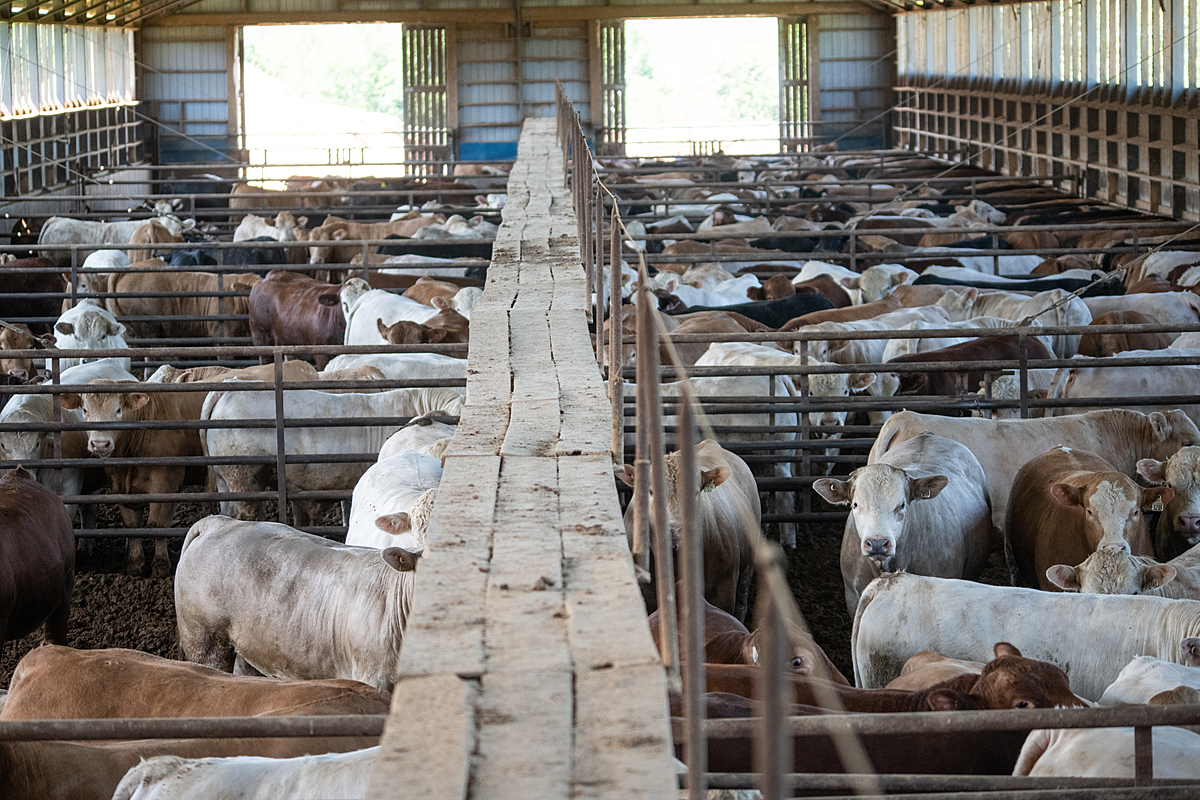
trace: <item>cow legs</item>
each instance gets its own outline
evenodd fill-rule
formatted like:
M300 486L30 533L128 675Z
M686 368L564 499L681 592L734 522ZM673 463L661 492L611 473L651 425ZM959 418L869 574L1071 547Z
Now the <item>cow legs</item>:
M168 541L166 537L156 537L154 541L155 551L151 572L151 577L156 579L169 577L171 573L171 566L168 551ZM175 503L154 503L150 505L149 518L149 526L155 528L165 528L171 526L175 507Z
M144 566L144 557L141 537L129 537L128 542L126 572L131 575L141 576ZM141 507L135 507L120 505L119 509L124 527L128 529L135 529L143 526L143 516Z
M262 466L248 465L221 465L216 468L218 490L224 492L251 492L262 491L265 486L265 470ZM220 506L221 513L239 520L254 521L262 518L262 501L221 501Z
M74 577L74 571L72 570L67 574L64 584L64 589L57 606L45 622L43 628L45 644L69 645L67 636Z

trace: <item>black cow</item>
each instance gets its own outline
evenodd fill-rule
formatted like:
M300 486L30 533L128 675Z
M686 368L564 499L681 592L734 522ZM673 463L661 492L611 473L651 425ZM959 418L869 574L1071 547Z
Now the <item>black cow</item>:
M704 311L717 311L741 314L773 329L777 329L796 317L809 313L834 308L833 304L823 296L812 293L804 293L775 300L746 302L725 306L691 306L663 312L671 315Z

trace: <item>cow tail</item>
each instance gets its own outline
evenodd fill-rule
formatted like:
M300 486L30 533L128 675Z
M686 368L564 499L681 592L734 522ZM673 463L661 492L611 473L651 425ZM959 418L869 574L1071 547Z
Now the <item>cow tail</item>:
M204 519L192 525L185 537L181 550L181 556L186 553L189 547L195 539L202 535L205 531L207 526L203 525Z
M1013 772L1013 776L1029 776L1036 763L1049 747L1051 743L1050 738L1054 731L1046 729L1032 731L1022 748Z
M211 420L212 412L216 404L226 392L213 391L208 393L202 405L200 420L205 421ZM206 468L206 478L205 493L214 493L218 490L217 481L217 476L214 466L210 465ZM198 432L202 448L202 453L206 456L210 455L207 440L208 428L200 428Z

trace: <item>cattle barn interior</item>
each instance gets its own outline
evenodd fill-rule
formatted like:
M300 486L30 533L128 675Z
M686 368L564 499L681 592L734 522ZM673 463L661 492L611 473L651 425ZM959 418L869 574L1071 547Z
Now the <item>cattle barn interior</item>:
M1192 797L1200 784L1200 555L1200 264L1200 6L1187 0L578 2L463 0L28 0L0 5L0 472L0 503L0 691L0 798L159 797L172 776L196 796L394 798L765 796ZM264 147L247 127L246 41L260 26L393 23L404 103L394 150L357 144ZM645 156L652 134L630 126L629 22L742 17L777 20L777 130L758 153L716 118ZM356 702L263 700L292 680L351 678ZM138 761L162 755L276 757L250 768ZM129 668L122 678L82 663L88 652ZM903 667L924 649L950 658Z

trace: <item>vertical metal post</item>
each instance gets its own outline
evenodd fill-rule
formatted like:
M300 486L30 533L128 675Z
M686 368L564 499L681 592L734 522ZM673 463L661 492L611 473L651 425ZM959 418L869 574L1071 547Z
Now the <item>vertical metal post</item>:
M760 657L757 694L761 710L761 721L755 746L755 770L760 773L759 788L765 800L782 800L789 796L784 785L784 774L790 771L792 737L786 733L785 679L783 668L786 658L785 644L787 637L783 618L784 610L780 605L775 589L775 582L768 577L760 591L759 610L760 625L765 629ZM770 555L767 565L768 570L780 569L781 552L775 543L763 543Z
M603 233L603 196L598 177L593 186L594 198L593 215L592 222L595 231L594 248L594 268L591 274L595 303L594 307L595 353L598 362L602 360L603 354L603 318L604 314L603 291L604 238Z
M651 380L658 380L649 370L649 357L646 353L650 336L647 310L643 306L647 292L642 291L648 274L643 266L639 271L639 294L635 317L637 336L635 344L636 349L635 380L636 384L635 409L636 440L634 467L635 471L634 494L632 501L634 508L634 527L631 548L635 564L644 571L649 572L649 514L650 472L648 391L644 389Z
M1134 786L1152 786L1153 778L1153 744L1152 739L1153 727L1134 727L1134 747L1135 765Z
M63 430L55 430L52 437L53 443L52 451L54 460L58 463L62 458L62 444ZM56 425L62 422L62 411L60 403L61 394L52 396L52 419ZM54 386L61 385L60 359L54 356L51 360L51 381ZM56 465L54 472L54 492L60 496L63 492L63 477L61 465Z
M800 429L799 436L801 442L800 457L801 475L808 477L812 475L812 448L805 444L812 439L809 414L807 410L802 410L798 417L798 421ZM798 385L801 408L806 408L810 396L809 391L809 377L807 373L803 373L798 376ZM798 345L798 351L801 367L808 367L811 363L808 356L808 340L799 340ZM812 491L803 492L804 501L802 507L803 513L810 513L812 504Z
M218 333L222 344L227 344L226 340L226 327L224 311L224 297L220 295L224 292L224 273L219 271L217 275L218 286L217 311L219 319L218 324Z
M1028 384L1028 334L1023 332L1019 335L1019 383L1020 413L1021 419L1028 419L1030 415Z
M622 362L623 356L623 311L621 295L621 240L618 210L614 202L611 218L609 309L608 316L609 322L608 378L612 416L612 451L615 464L624 464L624 435Z
M703 546L696 528L698 493L693 416L693 394L690 381L684 381L679 396L677 437L680 462L677 490L681 513L680 570L682 577L682 652L680 656L686 732L684 751L687 768L688 800L704 800L707 794L707 738L704 730L705 712L700 696L705 692L703 581Z
M70 271L71 279L69 287L70 291L71 307L74 307L78 301L78 271L79 267L78 262L78 251L72 248L71 255L71 264Z
M288 519L287 512L286 462L285 443L285 415L283 389L283 358L281 349L277 346L274 351L274 369L275 419L277 442L277 474L278 520L286 525Z

